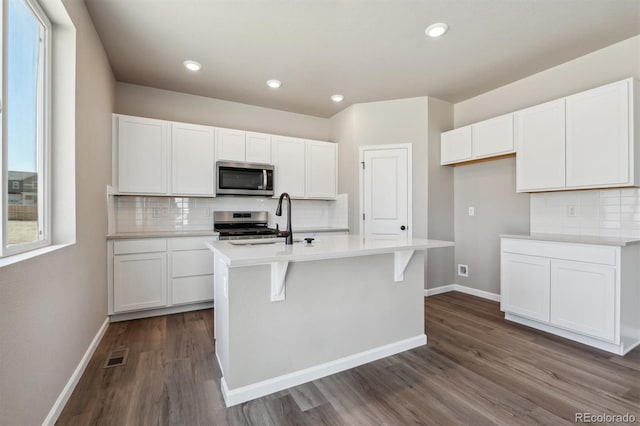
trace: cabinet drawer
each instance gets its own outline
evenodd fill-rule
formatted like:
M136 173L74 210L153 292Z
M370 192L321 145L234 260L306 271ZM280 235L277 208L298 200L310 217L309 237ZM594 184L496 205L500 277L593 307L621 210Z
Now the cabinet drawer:
M202 275L213 274L213 269L214 257L212 252L208 250L192 250L190 251L184 251L172 252L171 257L172 273L172 277L180 277Z
M167 239L149 238L147 239L118 241L114 241L114 254L117 255L135 253L139 253L162 252L167 250Z
M509 253L514 253L541 257L576 261L601 264L612 265L616 265L616 247L567 243L550 242L531 240L521 240L503 239L501 242L501 251Z
M212 242L218 240L218 236L212 236L208 237L192 237L176 238L172 238L170 242L171 251L192 250L199 250L206 249L205 244L207 242Z
M176 278L172 279L172 298L171 300L173 305L199 302L212 300L214 293L214 286L213 275L205 275L203 276Z

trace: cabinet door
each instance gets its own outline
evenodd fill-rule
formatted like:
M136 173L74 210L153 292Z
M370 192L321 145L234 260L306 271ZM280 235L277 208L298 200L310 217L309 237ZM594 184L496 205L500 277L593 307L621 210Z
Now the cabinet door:
M169 123L164 121L136 117L118 116L117 146L118 150L118 192L128 193L163 194L168 193L168 171Z
M629 79L577 94L566 98L566 115L567 187L577 187L628 184L630 179L630 134L629 123L631 87Z
M580 262L560 261L551 261L551 323L560 327L614 342L615 334L615 267Z
M215 140L216 150L216 161L226 160L227 161L236 161L245 162L245 132L240 130L220 128L216 128L216 136Z
M114 256L114 312L121 312L163 307L167 305L167 294L166 253L146 253L144 254L135 254Z
M275 196L279 196L282 192L286 192L293 197L304 197L305 193L305 141L300 139L286 137L272 136L272 159L274 164Z
M215 196L214 128L210 127L179 123L172 123L171 159L172 193L182 195L202 195Z
M501 310L510 313L545 322L549 322L550 267L550 260L535 257L502 252L501 261Z
M441 134L441 164L447 164L469 160L472 158L472 135L470 126L464 127L449 131Z
M246 162L271 164L271 135L260 133L250 132L246 132Z
M514 152L513 114L508 114L471 125L472 133L473 158L480 158L510 153Z
M307 198L335 199L337 190L336 188L337 182L337 169L336 165L337 157L337 147L335 143L312 141L306 141L306 187L305 194Z
M171 304L175 305L211 301L214 296L214 275L202 275L200 276L192 276L172 279L172 295ZM213 259L210 258L210 261L213 265Z
M522 192L549 189L556 189L565 187L565 99L560 99L520 111L515 113L515 134L517 151L516 168L517 191Z

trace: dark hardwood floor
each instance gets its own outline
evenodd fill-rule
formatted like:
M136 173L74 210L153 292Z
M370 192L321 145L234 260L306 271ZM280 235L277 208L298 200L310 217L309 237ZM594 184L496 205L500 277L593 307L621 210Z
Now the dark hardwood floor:
M425 299L425 319L429 345L230 408L225 408L220 391L220 371L214 356L213 333L213 314L210 310L111 324L106 334L58 421L59 425L315 425L378 425L437 424L484 425L571 424L579 411L597 414L632 414L640 423L640 347L624 357L616 356L521 326L505 322L497 303L454 292ZM123 367L102 368L110 351L119 346L129 347L128 361Z

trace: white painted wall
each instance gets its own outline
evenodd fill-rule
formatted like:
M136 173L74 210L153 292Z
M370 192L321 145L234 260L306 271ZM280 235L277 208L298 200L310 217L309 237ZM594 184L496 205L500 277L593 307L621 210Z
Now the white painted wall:
M239 103L142 86L117 82L116 87L115 113L198 124L230 128L327 141L329 136L329 123L328 119Z
M515 194L515 158L510 158L454 167L455 218L455 263L469 264L469 278L455 277L456 283L499 294L499 250L496 236L501 233L528 232L530 223L529 206L529 194ZM632 76L640 77L640 35L597 51L454 105L454 120L457 127L541 103ZM467 208L472 205L476 206L476 216L472 218L467 217Z
M0 425L33 425L42 423L107 316L106 251L105 234L107 230L105 188L110 179L111 114L113 109L115 82L105 53L82 0L64 0L64 4L76 28L77 57L76 106L76 233L77 243L67 248L4 268L0 271Z

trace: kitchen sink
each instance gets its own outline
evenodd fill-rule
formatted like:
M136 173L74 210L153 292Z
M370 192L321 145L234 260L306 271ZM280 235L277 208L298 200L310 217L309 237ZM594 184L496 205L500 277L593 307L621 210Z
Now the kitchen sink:
M276 244L280 244L284 245L284 240L281 238L264 238L262 239L257 239L235 240L228 240L229 244L233 245L242 246L257 245ZM299 239L294 239L293 242L298 243L302 241Z

